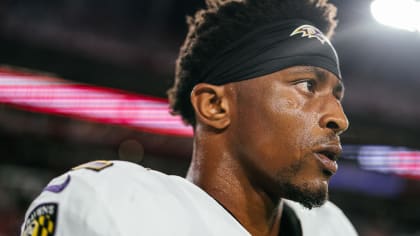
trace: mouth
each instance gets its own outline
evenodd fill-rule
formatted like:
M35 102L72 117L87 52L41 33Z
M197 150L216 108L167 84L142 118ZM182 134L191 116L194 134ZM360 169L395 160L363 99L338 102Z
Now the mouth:
M315 155L320 164L321 164L323 171L324 174L329 177L333 175L337 172L338 168L337 160L340 155L342 151L341 146L339 145L325 145L318 149L315 153Z

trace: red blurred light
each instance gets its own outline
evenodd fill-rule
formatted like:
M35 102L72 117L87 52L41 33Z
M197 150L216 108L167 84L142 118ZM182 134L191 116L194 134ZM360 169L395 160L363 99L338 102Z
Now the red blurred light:
M0 103L9 104L22 109L43 113L61 115L98 122L129 126L147 132L190 137L193 133L191 127L184 125L179 116L173 116L169 114L169 106L167 100L148 96L130 93L114 89L107 88L82 84L51 77L13 71L5 68L0 68Z
M416 150L410 150L406 148L401 147L379 146L363 146L358 159L361 168L368 170L378 171L386 173L391 173L395 174L412 179L416 179L420 180L420 151Z

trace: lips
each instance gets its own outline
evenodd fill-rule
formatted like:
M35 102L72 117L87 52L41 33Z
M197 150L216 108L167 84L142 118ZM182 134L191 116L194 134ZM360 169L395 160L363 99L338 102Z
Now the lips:
M315 155L317 159L321 165L325 173L330 176L336 173L338 169L337 160L339 156L340 156L342 152L342 147L338 144L326 144L328 145L323 145L320 147L315 151Z

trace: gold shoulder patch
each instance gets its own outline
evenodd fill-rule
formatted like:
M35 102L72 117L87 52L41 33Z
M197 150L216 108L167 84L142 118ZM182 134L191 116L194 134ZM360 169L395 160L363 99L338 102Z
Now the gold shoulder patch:
M93 170L96 171L100 171L113 165L113 163L112 161L102 160L96 160L98 161L87 162L89 163L82 164L73 168L72 169L72 170L87 169Z
M56 230L56 222L58 206L56 203L43 203L45 204L38 205L28 216L25 221L23 230L20 236L53 236Z

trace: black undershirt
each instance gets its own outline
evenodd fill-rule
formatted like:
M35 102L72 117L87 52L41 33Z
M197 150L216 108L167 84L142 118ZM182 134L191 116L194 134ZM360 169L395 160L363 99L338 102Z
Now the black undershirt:
M303 236L302 233L301 225L300 221L291 207L290 207L285 203L284 205L283 203L283 208L282 215L280 223L280 229L279 236ZM240 223L232 213L222 204L215 199L236 221L240 224Z
M302 232L300 220L297 217L295 213L291 207L290 207L285 203L283 206L283 210L280 225L280 229L279 236L302 236Z

